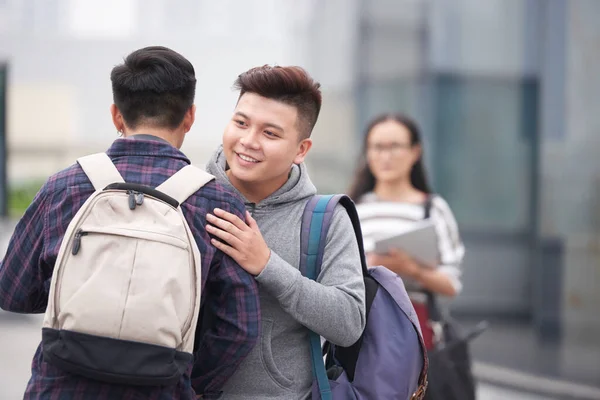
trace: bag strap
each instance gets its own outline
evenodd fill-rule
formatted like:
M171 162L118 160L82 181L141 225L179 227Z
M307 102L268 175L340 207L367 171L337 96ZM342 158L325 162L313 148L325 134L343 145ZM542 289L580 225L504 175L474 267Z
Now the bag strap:
M327 229L331 219L331 213L327 214L328 204L333 196L314 196L308 203L304 211L302 223L301 240L301 258L300 269L304 276L312 280L316 280L318 276L322 259L322 252L319 249L325 241L321 240L323 228ZM321 400L332 400L331 389L322 358L320 336L314 332L310 331L309 337L313 370L313 375L317 383L320 394ZM318 260L320 252L321 259Z
M367 265L363 242L363 237L359 217L354 203L347 195L316 195L310 199L305 208L302 221L301 242L301 253L300 270L303 275L312 279L316 279L320 273L324 250L327 235L333 216L334 211L337 204L344 206L351 220L357 241L361 258L361 264L364 277L370 276ZM322 400L331 399L331 394L328 381L321 354L320 337L315 333L311 331L311 351L313 366L313 372L317 380ZM422 337L416 328L421 344L424 361L419 380L419 389L411 396L411 400L421 400L424 396L427 386L428 361L426 349Z
M181 204L187 200L192 195L209 182L214 179L214 176L195 166L187 164L155 189L175 199Z
M96 191L102 190L107 186L113 183L124 183L124 180L110 158L106 153L98 153L78 158L77 161L94 187Z
M215 178L203 170L192 165L186 165L160 185L155 189L178 201L179 204L183 203L189 197L200 189L207 183ZM110 158L106 153L98 153L79 158L77 161L96 190L102 190L112 183L124 183L125 181Z
M347 195L314 195L308 202L304 210L302 223L301 242L301 255L300 270L304 276L307 276L305 270L307 263L306 257L311 250L315 251L316 271L316 278L320 274L326 240L320 239L326 239L329 228L331 224L335 208L337 204L342 205L347 211L352 223L357 240L361 257L361 263L363 274L366 278L369 274L364 250L363 237L357 212L353 201ZM311 223L314 218L317 213L316 218L320 219L319 225L313 228ZM313 235L313 248L308 248L311 236ZM316 237L318 228L320 237Z
M365 300L366 306L366 317L368 318L373 301L378 291L378 285L374 279L370 276L367 266L363 243L363 238L357 211L353 201L348 197L344 195L333 195L329 196L315 196L307 204L305 210L303 226L310 226L310 219L314 213L314 209L319 200L325 197L330 198L324 211L323 222L321 230L321 238L326 238L331 224L335 209L338 204L342 205L346 210L351 220L357 241L361 258L361 262L366 294ZM350 381L354 380L356 367L363 340L363 334L357 342L336 352L335 360L342 366ZM326 240L321 240L318 247L316 272L317 277L320 273ZM328 360L333 360L333 355L336 346L326 341L323 351L324 354L327 354ZM308 243L307 236L305 236L304 243ZM305 270L301 262L301 271ZM305 250L301 253L308 253ZM303 235L307 235L307 230Z
M432 207L433 199L435 196L434 194L429 193L427 196L424 206L424 211L425 211L424 215L424 219L429 219L431 216L431 211Z

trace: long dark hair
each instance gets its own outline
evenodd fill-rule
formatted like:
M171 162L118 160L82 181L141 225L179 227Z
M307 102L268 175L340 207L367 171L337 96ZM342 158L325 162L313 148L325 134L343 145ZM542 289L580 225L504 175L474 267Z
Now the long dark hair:
M363 195L373 190L376 183L376 179L369 168L366 157L368 140L370 134L374 127L381 123L388 121L394 121L407 128L410 133L411 146L420 145L422 142L421 135L416 122L406 115L398 114L383 114L373 119L368 126L364 135L363 146L358 168L355 174L354 180L349 191L349 196L357 203ZM411 182L414 187L419 190L426 193L431 193L423 163L423 151L421 155L412 167L410 175Z

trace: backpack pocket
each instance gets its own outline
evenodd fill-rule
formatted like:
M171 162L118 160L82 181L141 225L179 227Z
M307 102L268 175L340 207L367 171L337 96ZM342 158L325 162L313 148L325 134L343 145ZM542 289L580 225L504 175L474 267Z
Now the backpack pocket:
M75 233L59 269L54 301L57 329L66 330L112 338L152 344L173 348L179 348L192 322L196 295L195 290L196 274L189 245L181 238L171 235L135 229L82 226Z

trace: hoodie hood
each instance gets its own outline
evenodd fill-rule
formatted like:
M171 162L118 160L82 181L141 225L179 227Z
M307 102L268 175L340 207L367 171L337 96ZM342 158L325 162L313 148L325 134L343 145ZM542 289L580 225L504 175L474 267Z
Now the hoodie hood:
M278 205L295 202L303 199L311 197L317 193L316 188L309 178L305 163L298 165L294 164L291 169L287 182L280 188L256 205L261 207ZM253 204L238 190L232 185L226 174L226 159L223 151L223 147L221 144L206 165L206 171L214 176L219 183L239 195L247 205Z

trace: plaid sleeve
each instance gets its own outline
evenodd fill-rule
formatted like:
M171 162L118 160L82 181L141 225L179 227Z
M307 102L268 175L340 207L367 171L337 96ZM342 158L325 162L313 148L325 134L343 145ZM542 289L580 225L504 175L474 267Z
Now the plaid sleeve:
M192 374L192 385L197 394L203 394L205 398L217 398L223 386L254 347L260 334L260 308L257 284L253 276L242 269L234 260L219 251L211 266L206 285L208 292L206 300L204 321L210 321L210 327L205 331L199 344ZM241 203L236 207L226 207L221 202L219 206L243 219L245 210Z
M47 213L47 207L48 197L46 184L36 195L34 199L17 225L9 244L6 255L0 263L0 308L9 311L23 313L43 313L46 307L49 287L46 283L51 268L43 262L43 253L45 226L45 217Z

